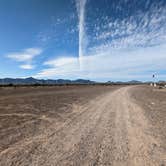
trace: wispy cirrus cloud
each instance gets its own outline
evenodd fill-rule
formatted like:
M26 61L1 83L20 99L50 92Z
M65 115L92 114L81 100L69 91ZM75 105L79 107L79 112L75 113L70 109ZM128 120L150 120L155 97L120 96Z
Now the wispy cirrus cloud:
M33 66L32 63L34 58L42 53L42 49L40 48L29 48L27 49L26 49L22 51L10 53L6 55L6 57L18 62L23 63L23 64L19 66L20 68L25 69L32 69L34 68L34 64Z
M75 22L77 16L76 16L73 11L72 13L67 13L66 17L60 17L62 16L56 17L58 16L52 16L50 19L49 25L47 25L47 28L40 31L38 33L36 37L36 42L39 44L37 45L48 46L53 42L56 42L56 46L58 46L65 43L71 44L69 43L73 42L71 43L77 42L75 41L79 39L76 39L72 36L76 34L77 34L78 30L77 24L76 21ZM75 6L74 1L73 2L72 6ZM59 38L61 38L61 42L59 42Z
M95 26L94 31L95 33L93 38L93 42L99 44L94 44L90 49L90 50L101 49L106 47L110 47L113 49L118 49L142 47L147 47L155 45L159 45L165 43L166 41L166 14L165 5L163 5L159 3L155 3L151 4L147 1L147 6L148 10L144 11L139 10L134 12L133 14L126 17L120 19L120 18L113 19L107 16L100 18L103 20L103 24L101 26L97 24ZM113 10L117 10L117 5ZM134 8L135 3L134 2L132 7ZM127 10L126 13L128 12ZM124 12L119 12L122 13Z

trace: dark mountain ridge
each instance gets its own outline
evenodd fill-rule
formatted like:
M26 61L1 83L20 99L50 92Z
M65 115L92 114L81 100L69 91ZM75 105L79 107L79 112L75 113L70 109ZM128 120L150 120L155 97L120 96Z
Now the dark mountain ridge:
M3 85L13 84L14 85L26 85L39 84L43 85L47 84L45 85L62 84L92 84L96 82L92 81L83 79L72 80L64 79L59 79L55 80L51 79L44 80L46 79L36 79L32 77L28 77L30 78L8 78L0 79L0 84Z

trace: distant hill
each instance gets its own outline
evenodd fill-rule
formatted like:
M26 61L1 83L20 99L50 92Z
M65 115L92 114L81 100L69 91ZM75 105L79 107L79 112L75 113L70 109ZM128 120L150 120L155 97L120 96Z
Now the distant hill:
M133 81L128 81L128 83L133 84L139 84L143 83L143 82L135 80L131 80Z
M30 78L8 78L0 79L0 84L3 85L7 85L11 84L16 85L28 85L37 84L46 85L61 84L92 84L96 82L93 81L81 79L74 80L60 79L54 80L50 79L46 80L42 79L36 79L32 77L28 77Z
M125 84L142 84L143 82L135 80L132 80L130 81L125 82L121 81L115 81L117 82L108 81L107 84L120 84L118 85Z

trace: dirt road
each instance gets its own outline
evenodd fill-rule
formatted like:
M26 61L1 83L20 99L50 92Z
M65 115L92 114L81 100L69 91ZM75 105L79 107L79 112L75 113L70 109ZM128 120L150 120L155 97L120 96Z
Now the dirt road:
M145 115L145 110L135 102L130 93L134 87L122 87L114 91L104 93L84 104L73 104L72 107L73 117L63 121L58 121L53 118L44 116L39 117L43 120L52 123L48 128L41 133L33 137L30 137L17 142L11 146L1 151L0 156L0 166L12 166L19 165L30 166L28 165L37 166L72 165L76 166L81 165L103 165L126 166L164 166L166 163L166 151L161 138L153 136L153 131L151 131L151 123ZM32 116L29 114L22 114L19 116Z

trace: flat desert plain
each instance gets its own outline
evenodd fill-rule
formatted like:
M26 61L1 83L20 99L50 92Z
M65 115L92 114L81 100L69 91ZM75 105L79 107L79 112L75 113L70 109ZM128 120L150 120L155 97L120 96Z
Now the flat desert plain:
M166 90L161 90L153 88L147 85L131 86L103 86L99 85L91 86L90 85L84 86L65 86L43 87L13 87L0 89L0 166L90 166L94 165L133 166L162 166L166 165Z

